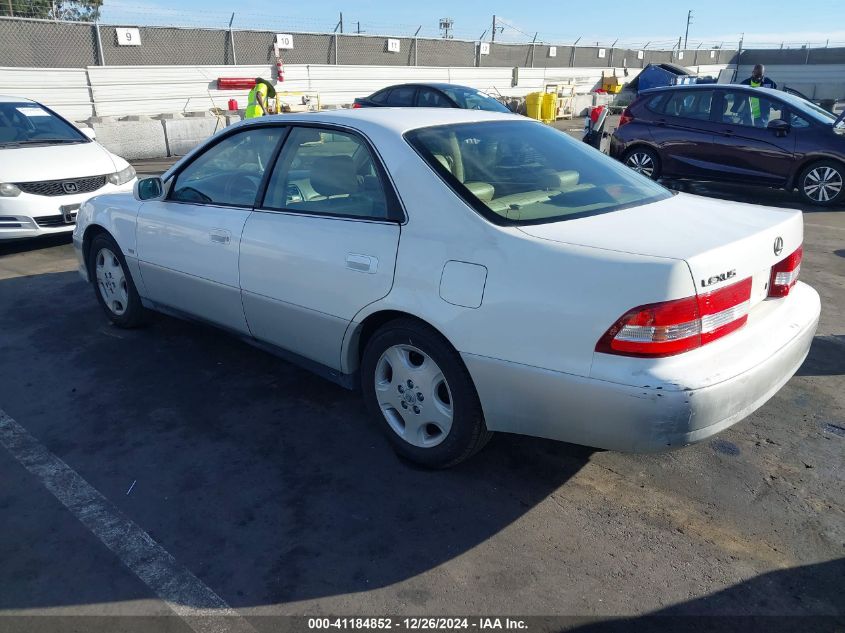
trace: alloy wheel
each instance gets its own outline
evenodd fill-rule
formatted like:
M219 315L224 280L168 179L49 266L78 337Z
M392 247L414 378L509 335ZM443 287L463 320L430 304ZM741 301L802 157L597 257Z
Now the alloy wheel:
M653 159L648 153L642 152L634 152L627 158L626 165L635 171L650 178L653 176L655 169L655 165Z
M843 184L843 175L837 170L828 166L821 166L815 168L808 172L804 179L803 186L804 194L809 198L817 202L827 202L834 199L840 194Z
M397 435L410 444L417 447L428 448L439 445L447 436L452 427L454 411L451 392L441 369L431 357L419 349L410 345L394 345L383 352L376 364L374 385L379 407L390 427Z
M103 248L98 251L95 261L97 285L101 296L105 304L111 312L118 316L122 315L127 311L129 300L129 292L125 273L119 260L109 248Z

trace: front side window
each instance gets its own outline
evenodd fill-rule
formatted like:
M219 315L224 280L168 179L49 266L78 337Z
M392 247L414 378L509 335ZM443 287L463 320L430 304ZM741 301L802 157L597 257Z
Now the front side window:
M713 95L713 91L709 90L698 90L694 91L680 90L672 94L667 101L663 109L666 115L674 116L691 119L704 120L709 120Z
M498 224L529 224L556 221L603 213L665 199L672 195L668 190L608 157L548 126L525 120L502 120L422 128L406 133L406 138L428 163L460 195L485 217Z
M81 143L89 141L78 129L53 114L39 105L31 102L5 102L0 104L0 147L11 145L35 145Z
M194 160L177 175L169 196L171 201L246 207L253 206L265 171L269 166L275 148L284 132L284 127L257 127L246 129L225 138L211 147Z
M723 98L722 111L722 123L760 128L766 128L769 122L783 118L784 110L783 104L762 94L756 94L752 91L726 91Z
M316 128L296 128L292 132L270 177L263 207L270 209L296 211L307 213L346 216L373 219L387 219L388 213L385 191L373 157L365 143L355 135Z

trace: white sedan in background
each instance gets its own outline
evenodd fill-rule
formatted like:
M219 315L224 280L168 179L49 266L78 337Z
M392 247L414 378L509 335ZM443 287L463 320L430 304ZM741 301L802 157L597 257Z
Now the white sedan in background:
M134 195L100 195L82 206L73 239L83 277L90 280L106 315L118 326L137 326L151 309L209 322L351 388L360 385L369 408L400 455L433 468L455 464L479 450L496 430L627 451L659 451L700 441L741 420L763 404L794 374L808 353L821 309L817 292L798 280L804 230L801 213L675 194L551 127L514 115L461 110L380 108L263 118L227 128L180 161L162 177L138 181Z
M49 108L28 99L0 95L0 241L41 236L72 231L80 204L96 193L131 192L135 179L135 170L123 159L111 153L93 140L93 130L81 131Z

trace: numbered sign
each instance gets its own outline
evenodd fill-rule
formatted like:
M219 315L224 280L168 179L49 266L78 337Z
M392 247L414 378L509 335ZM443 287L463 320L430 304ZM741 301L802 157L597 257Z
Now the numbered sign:
M679 59L684 59L684 53L685 52L681 51L679 53Z
M387 39L387 51L392 53L396 53L400 52L400 39Z
M280 49L293 49L294 47L293 36L290 34L276 34L276 47Z
M490 51L490 44L486 42L481 42L479 46L479 51L481 55L489 55Z
M123 46L140 46L141 42L140 33L138 28L115 28L116 32L117 44Z
M549 46L549 51L548 53L549 57L556 57L557 53L557 48L553 46L551 46L550 48Z
M710 57L711 59L716 57L716 51L714 50L710 50Z
M644 51L640 50L638 51L637 52L637 59L642 60L644 57Z
M606 49L602 48L601 48L599 49L598 50L598 58L605 58L606 56Z

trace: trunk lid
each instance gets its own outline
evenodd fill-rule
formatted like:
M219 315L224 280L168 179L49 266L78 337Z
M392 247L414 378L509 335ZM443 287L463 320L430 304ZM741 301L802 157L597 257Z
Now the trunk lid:
M724 201L687 194L677 194L663 201L595 216L552 223L518 227L525 233L534 237L563 243L685 261L689 267L697 293L713 291L748 277L753 277L751 305L757 304L767 296L771 267L799 248L803 241L803 219L800 211Z

